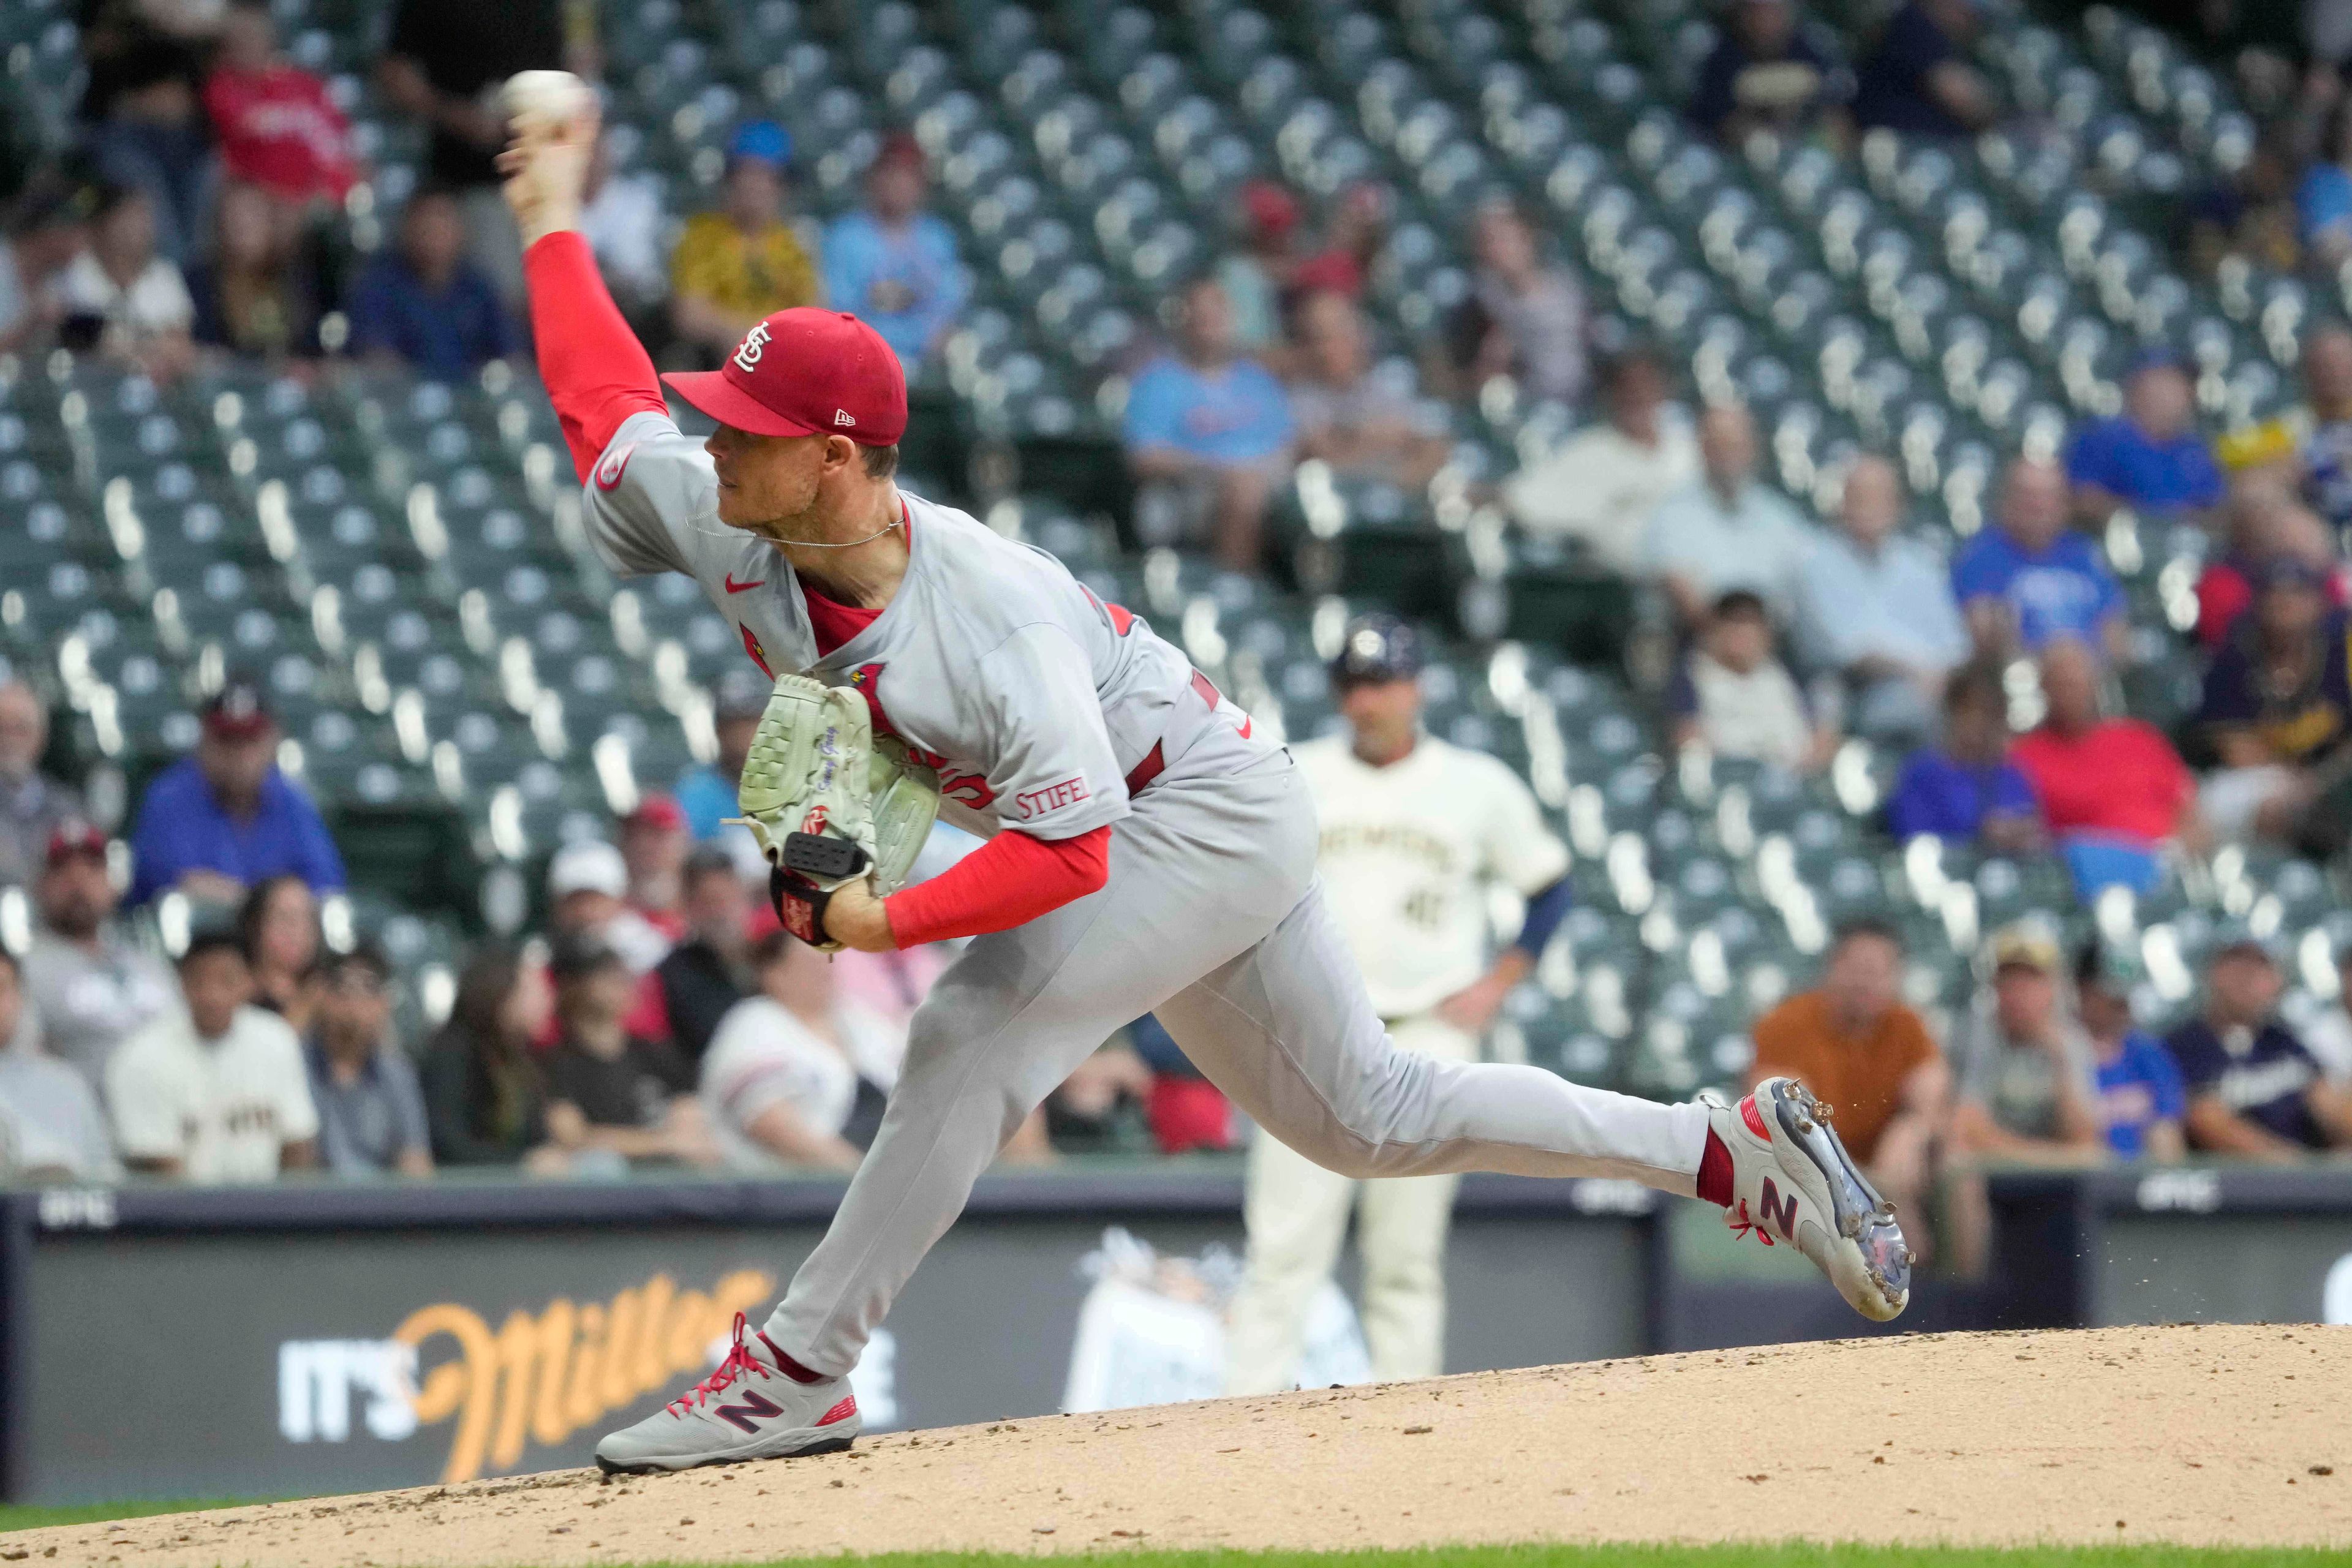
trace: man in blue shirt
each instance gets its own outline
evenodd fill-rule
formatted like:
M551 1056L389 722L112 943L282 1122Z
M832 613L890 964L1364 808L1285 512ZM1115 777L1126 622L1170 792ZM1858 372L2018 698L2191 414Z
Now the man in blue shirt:
M2034 848L2042 837L2037 802L2024 773L2010 759L2005 693L1997 668L1978 663L1958 670L1947 685L1943 701L1945 722L1942 746L1917 750L1906 763L1888 801L1888 826L1898 841L1926 835L1961 844L1981 843L1989 851L2020 855Z
M968 288L952 230L941 218L923 211L926 178L921 149L912 137L901 134L887 142L868 172L866 207L840 216L825 232L822 259L826 302L834 309L853 311L875 328L894 351L910 379L936 352L967 300Z
M128 902L136 905L174 887L200 902L232 904L252 885L279 874L298 874L316 891L340 889L346 880L339 853L314 805L278 768L274 759L280 733L256 685L233 679L205 710L201 736L194 752L167 768L148 785L132 835L134 874Z
M2242 927L2225 934L2209 961L2207 1015L2175 1032L2168 1042L2188 1089L2187 1127L2191 1142L2201 1151L2273 1162L2292 1162L2310 1152L2352 1146L2352 1096L2327 1082L2308 1050L2273 1016L2282 987L2282 976L2268 944Z
M1953 561L1953 589L1980 655L2004 661L2021 652L2036 653L2056 637L2075 637L2120 664L2128 652L2123 593L2089 539L2068 531L2069 501L2067 477L2052 463L2021 458L2011 465L2002 483L1998 522L1969 542Z
M463 380L488 361L517 354L522 347L521 334L485 274L465 258L466 236L457 200L446 190L429 186L415 191L401 213L397 247L371 263L355 283L349 306L351 352L404 362L422 376L441 381Z
M1853 113L1862 130L1885 128L1910 135L1963 137L1990 127L1997 118L1997 104L1987 81L1969 62L1967 53L1981 26L1978 0L1907 0L1886 19L1857 73Z
M1273 487L1287 471L1294 420L1282 385L1260 364L1237 357L1233 309L1220 283L1205 276L1192 282L1181 295L1176 354L1158 357L1136 376L1128 399L1124 437L1129 465L1139 487L1136 521L1147 544L1172 544L1197 534L1207 533L1222 565L1250 574L1259 569L1264 513Z
M2141 357L2126 380L2124 413L2092 424L2077 435L2065 461L2077 519L2086 525L2101 526L2118 507L2130 507L2147 515L2199 521L2223 500L2224 481L2207 441L2196 431L2193 383L2178 359L2160 351Z
M2112 946L2094 938L2080 950L2075 967L2077 1011L2095 1056L2095 1074L2109 1149L2120 1159L2179 1160L2185 1151L2182 1125L2187 1099L2179 1069L2162 1043L2136 1026L2129 994L2141 976L2136 958L2127 947Z

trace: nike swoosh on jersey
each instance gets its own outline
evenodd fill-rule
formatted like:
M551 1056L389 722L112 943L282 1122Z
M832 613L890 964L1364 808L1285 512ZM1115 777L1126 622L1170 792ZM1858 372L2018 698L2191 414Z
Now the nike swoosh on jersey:
M727 593L730 595L740 593L764 584L767 580L763 579L747 583L739 583L734 580L730 572L725 578L724 586Z

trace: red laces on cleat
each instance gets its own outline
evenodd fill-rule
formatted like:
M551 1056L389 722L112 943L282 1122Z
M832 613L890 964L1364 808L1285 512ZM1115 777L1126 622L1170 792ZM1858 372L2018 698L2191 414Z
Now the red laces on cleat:
M744 1312L736 1312L732 1331L732 1348L714 1371L698 1384L667 1405L671 1412L682 1415L694 1406L709 1402L711 1397L724 1394L739 1376L750 1372L764 1379L773 1374L769 1368L754 1358L746 1342L747 1320Z
M1734 1237L1744 1238L1751 1235L1764 1246L1769 1247L1777 1245L1770 1235L1751 1217L1747 1203L1742 1199L1738 1204L1727 1222Z

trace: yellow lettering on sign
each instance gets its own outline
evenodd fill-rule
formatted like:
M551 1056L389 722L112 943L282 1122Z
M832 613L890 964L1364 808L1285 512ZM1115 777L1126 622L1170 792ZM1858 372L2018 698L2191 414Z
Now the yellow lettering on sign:
M488 1469L510 1470L520 1463L528 1445L553 1446L684 1373L704 1370L711 1344L730 1332L736 1312L754 1310L773 1297L777 1282L764 1270L740 1270L722 1277L709 1291L678 1289L671 1278L660 1274L601 1303L552 1298L539 1313L515 1310L494 1335L480 1314L458 1303L436 1303L412 1312L392 1337L418 1350L423 1363L446 1337L447 1354L423 1375L415 1403L420 1426L455 1421L443 1480L451 1483L477 1479Z

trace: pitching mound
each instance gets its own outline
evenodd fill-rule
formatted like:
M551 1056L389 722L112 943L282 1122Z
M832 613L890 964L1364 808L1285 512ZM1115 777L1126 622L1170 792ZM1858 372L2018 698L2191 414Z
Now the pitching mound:
M2352 1331L2292 1326L2137 1329L1855 1341L1636 1359L881 1436L846 1455L606 1482L591 1471L25 1532L5 1538L7 1557L143 1568L238 1563L270 1568L361 1564L556 1564L722 1560L923 1549L1076 1552L1133 1546L1338 1549L1473 1542L1814 1538L1883 1542L2164 1542L2208 1544L2352 1544Z

